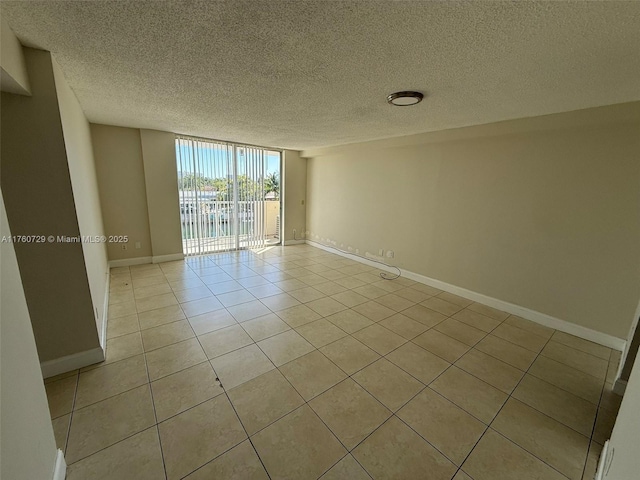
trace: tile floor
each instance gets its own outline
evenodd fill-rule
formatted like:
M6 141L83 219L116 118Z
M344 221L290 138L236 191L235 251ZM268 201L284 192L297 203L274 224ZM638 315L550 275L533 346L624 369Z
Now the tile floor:
M189 258L185 261L112 269L106 362L45 380L56 438L67 459L69 480L102 479L368 479L494 480L509 479L592 479L603 443L608 439L621 399L610 391L620 355L609 349L406 279L382 280L375 269L313 247L303 245Z

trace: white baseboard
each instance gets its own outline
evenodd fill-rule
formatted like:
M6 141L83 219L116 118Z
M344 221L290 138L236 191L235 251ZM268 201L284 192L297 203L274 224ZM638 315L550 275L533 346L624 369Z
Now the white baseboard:
M41 363L41 367L43 378L48 378L59 374L64 373L87 366L104 361L105 357L104 350L100 347L96 347L96 348L55 359L47 361Z
M153 256L152 259L152 263L161 263L165 262L183 260L184 258L184 254L182 253L179 253L175 254L163 255L157 256Z
M103 350L106 348L106 336L108 315L109 303L110 280L110 276L108 271L106 275L105 290L105 295L104 300L102 321L101 330L99 333L100 339L99 337L100 344Z
M127 259L111 260L109 262L109 268L137 265L153 263L152 262L153 257L149 256L144 257L136 257Z
M609 439L607 440L604 445L599 458L595 476L593 480L603 480L605 473L608 453L610 445Z
M62 450L58 449L56 457L56 461L53 473L52 480L65 480L66 476L66 462Z
M406 270L400 269L404 277L430 286L489 306L534 322L599 344L622 352L625 348L626 340L594 330L524 307L501 300L432 278ZM393 267L368 260L358 255L346 253L336 248L327 246L307 239L306 243L332 253L349 258L379 269L393 273L398 271Z
M299 240L285 240L281 243L285 246L290 245L304 244L307 242L303 239Z
M615 393L621 396L624 396L626 390L627 384L627 380L617 379L614 384L613 391Z

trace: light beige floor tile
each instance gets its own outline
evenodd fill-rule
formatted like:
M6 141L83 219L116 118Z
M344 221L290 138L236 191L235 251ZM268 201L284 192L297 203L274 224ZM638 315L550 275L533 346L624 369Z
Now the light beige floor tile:
M243 289L244 290L240 290L219 295L217 295L217 298L221 304L228 308L245 303L254 301L257 299L251 295L248 291Z
M51 383L55 382L62 379L72 377L77 377L80 371L79 369L78 369L67 372L46 378L44 380L45 385Z
M563 389L596 405L599 403L603 386L603 380L602 380L544 356L539 355L529 370L528 373L549 383Z
M351 336L348 336L321 348L320 351L345 372L349 375L351 375L380 358L381 356Z
M176 297L171 293L166 293L164 294L151 296L142 298L135 301L138 313L149 311L168 306L178 304Z
M356 332L352 335L357 339L381 355L385 355L408 341L406 339L379 325L372 325Z
M271 478L292 479L317 478L332 467L336 463L347 453L340 443L309 406L304 405L253 436L252 441Z
M421 301L421 305L440 313L446 316L450 316L463 309L463 307L450 302L448 302L438 297L433 297L422 302Z
M429 328L436 326L447 318L445 315L430 309L420 304L411 307L403 311L402 314L412 319L421 323Z
M231 279L232 278L227 275L226 274L215 279L210 277L207 279L207 285L214 295L220 295L235 291L243 290L244 287L236 281Z
M335 300L350 308L354 307L361 304L365 303L370 300L366 297L355 292L350 290L330 296Z
M414 343L427 350L450 362L454 362L467 352L471 347L434 329L431 329L412 340Z
M173 306L165 307L142 313L138 316L141 329L146 329L184 319L186 318L184 313L178 304Z
M325 277L325 281L314 286L315 289L327 295L332 296L342 292L346 292L348 289L332 281L328 281Z
M209 362L204 362L171 375L169 375L151 383L154 404L158 421L160 422L187 409L223 393L223 389L217 381L215 373Z
M593 440L602 445L611 438L611 434L616 420L618 411L616 410L608 410L603 408L599 408L597 414L595 426L593 433Z
M226 309L222 309L188 318L188 320L196 335L202 335L211 332L236 324L236 321Z
M243 322L272 313L264 304L257 300L253 300L248 302L233 306L228 308L229 313L239 322Z
M244 440L247 436L226 395L220 395L163 422L158 425L168 480L179 479L183 477Z
M589 442L588 438L513 398L510 398L492 424L492 428L554 468L573 480L581 480L586 459Z
M304 288L308 286L307 284L298 279L293 278L273 283L275 286L288 293L298 289Z
M278 311L275 313L291 327L295 328L318 319L322 317L305 305L298 305L293 307Z
M296 299L286 293L275 295L261 299L261 302L274 312L279 312L282 310L288 309L297 305L302 305Z
M452 318L448 318L434 327L438 331L467 345L473 346L488 334L487 333L476 328L458 321Z
M525 348L537 353L540 352L548 341L548 339L518 328L506 324L502 324L493 331L492 334L498 337Z
M139 276L133 277L132 282L134 288L140 288L148 286L162 284L167 282L166 278L161 273L159 274L153 273L152 275L148 275L140 277Z
M609 348L583 339L557 330L552 337L552 340L570 347L606 360L609 360L612 350Z
M363 315L372 321L377 322L383 319L395 314L396 312L374 301L370 301L353 307L353 310Z
M72 376L55 381L46 383L45 386L49 407L50 414L52 419L56 418L69 413L72 411L76 390L78 380L77 376Z
M473 348L457 361L455 365L460 368L506 393L510 394L523 376L524 372L514 367L481 352Z
M384 290L388 293L392 293L402 289L406 286L393 281L380 279L378 282L371 283L372 286L376 286Z
M308 286L303 288L298 289L288 292L292 297L296 298L299 302L303 303L307 303L316 300L321 299L327 295L312 287Z
M319 351L314 351L279 367L281 372L294 387L304 399L308 401L331 387L346 378L345 374Z
M328 271L320 272L319 275L329 280L335 281L335 280L347 277L347 275L343 273L336 270L330 270Z
M222 329L199 336L198 338L205 353L209 359L217 357L254 343L253 340L240 325L233 325Z
M381 297L389 293L385 290L372 284L366 284L356 288L352 290L353 292L363 296L371 300Z
M107 339L114 338L123 335L136 332L140 330L140 327L137 314L136 314L109 319L107 323Z
M447 292L443 292L439 294L438 293L437 297L448 302L453 304L458 305L464 308L474 303L474 302L470 300L460 296Z
M456 473L456 467L445 457L410 428L393 416L382 426L357 447L352 453L355 458L368 472L374 478L386 479L439 480L449 480Z
M537 356L536 352L531 351L493 335L488 335L474 347L478 350L501 360L521 370L526 371L531 365Z
M107 339L106 346L106 363L111 363L133 356L138 355L143 353L143 349L142 338L140 332L135 332L133 333L124 335L110 339Z
M323 317L325 317L347 309L347 307L339 302L329 297L325 297L320 299L312 301L306 304L310 308L317 313Z
M262 299L271 296L279 294L284 293L281 289L270 283L266 284L247 288L247 289L252 295L258 299Z
M164 479L164 468L162 455L156 427L152 427L134 435L69 466L67 470L67 480L105 480L129 478L139 480L155 480Z
M66 460L70 464L143 430L155 424L155 418L149 385L144 385L73 412L66 455Z
M290 330L258 342L258 346L277 367L314 350L313 346L294 330Z
M260 275L255 275L257 276L248 277L237 280L245 289L258 286L267 285L271 283Z
M186 290L188 289L204 287L207 286L199 278L187 277L183 277L176 279L169 279L169 284L174 291Z
M209 297L213 296L212 292L206 287L202 286L183 290L175 291L174 293L179 303L184 303Z
M474 480L466 474L461 470L459 470L452 480Z
M602 380L605 379L608 366L608 362L600 358L558 343L551 340L541 352L541 355L552 359Z
M487 428L484 424L429 388L426 388L415 397L401 409L397 413L398 417L405 422L459 467Z
M207 358L197 339L193 338L188 340L164 347L147 353L146 356L148 371L150 380L153 381L202 362Z
M490 332L502 322L469 309L462 309L451 317L461 322L474 327L485 332Z
M411 306L415 305L415 302L399 296L394 293L389 293L389 294L376 298L375 301L380 304L394 311L395 312L399 312L411 307Z
M367 285L366 282L352 276L349 276L335 280L336 283L349 289L354 289L362 286ZM346 273L344 270L341 272Z
M181 304L181 307L187 317L192 317L214 311L219 310L224 308L221 302L215 297L207 297L201 299L188 302Z
M164 283L137 288L134 288L134 296L136 300L138 300L147 297L165 294L173 292L169 284L166 282Z
M468 308L476 312L495 319L500 321L504 321L510 314L506 312L490 307L480 303L474 302Z
M141 332L144 349L146 352L188 339L195 336L190 324L187 320L183 320L144 330Z
M515 315L511 315L503 322L508 325L509 325L525 330L529 332L548 339L552 336L555 330L537 323L530 321Z
M404 370L419 380L426 385L430 383L450 366L450 363L414 344L410 342L401 346L386 356L387 359Z
M78 409L105 399L142 385L148 383L148 379L146 365L144 355L139 355L82 373L79 376L78 384L74 409Z
M256 343L257 342L269 337L273 336L286 331L290 329L289 325L283 322L276 314L271 313L242 323L242 326Z
M408 340L412 339L424 332L429 328L423 324L413 320L405 315L399 313L378 322L379 324Z
M350 453L342 459L320 478L320 480L369 480L371 478Z
M567 480L564 476L543 462L494 431L489 429L480 441L462 467L463 471L467 473L475 480Z
M494 418L507 399L508 395L492 386L454 366L452 366L430 385L431 388L445 397L452 402L483 422L488 425Z
M52 420L52 424L57 448L65 452L69 429L70 424L71 414L67 414L56 418Z
M250 442L246 440L217 458L202 467L186 477L185 480L209 480L213 479L236 480L268 480L268 476L254 449Z
M406 299L414 303L419 303L431 298L431 295L421 292L409 287L398 290L393 294Z
M135 301L129 301L127 302L117 303L109 306L108 315L109 320L119 317L135 314L137 313Z
M311 407L348 450L352 449L386 420L392 413L354 381L348 378L309 402Z
M378 400L391 410L395 412L411 399L414 396L424 388L423 384L386 359L382 358L353 375L352 378L356 381Z
M326 319L344 331L350 334L367 327L373 325L373 322L363 315L352 309L348 309L326 317Z
M228 391L228 395L248 434L252 435L302 405L304 401L279 370L274 369Z
M309 323L297 328L296 331L315 347L318 348L322 347L339 339L347 335L344 331L325 319L320 319L313 322Z
M211 363L221 381L224 388L228 390L234 387L252 379L275 368L273 364L258 347L257 345L252 344L219 357L214 358Z
M586 436L590 436L593 428L597 409L595 405L583 399L530 375L526 375L513 393L513 397L519 400L581 433Z

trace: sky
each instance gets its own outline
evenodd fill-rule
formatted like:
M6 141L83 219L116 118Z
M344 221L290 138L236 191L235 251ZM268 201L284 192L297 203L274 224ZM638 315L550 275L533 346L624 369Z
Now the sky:
M186 174L194 172L194 158L200 174L205 177L214 178L224 178L232 172L232 165L231 160L233 149L230 145L218 143L210 143L176 140L176 156L178 173L182 172ZM256 166L260 149L252 147L236 147L239 154L238 171L240 175L247 174L247 166L249 166L249 174L253 177L260 177L260 171ZM264 152L265 166L264 176L274 172L280 174L280 153L275 151L261 150Z

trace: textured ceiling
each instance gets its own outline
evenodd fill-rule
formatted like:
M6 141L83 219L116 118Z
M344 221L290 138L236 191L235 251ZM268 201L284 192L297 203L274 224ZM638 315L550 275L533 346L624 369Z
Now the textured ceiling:
M53 51L90 122L148 128L256 144L298 149L341 144L640 100L640 2L518 2L280 1L23 1L1 1L1 12L24 45ZM415 107L390 107L384 99L390 92L409 89L424 91L427 99Z

